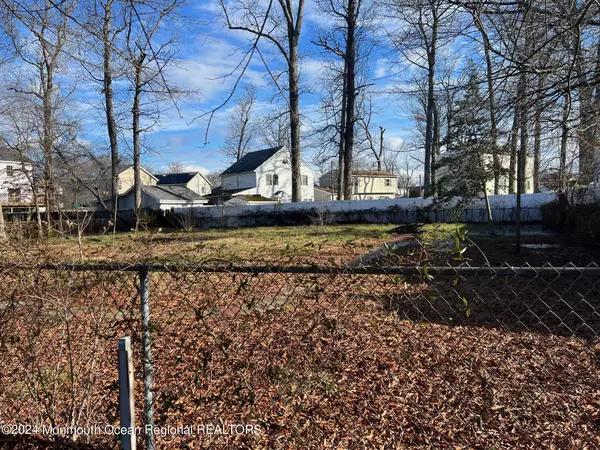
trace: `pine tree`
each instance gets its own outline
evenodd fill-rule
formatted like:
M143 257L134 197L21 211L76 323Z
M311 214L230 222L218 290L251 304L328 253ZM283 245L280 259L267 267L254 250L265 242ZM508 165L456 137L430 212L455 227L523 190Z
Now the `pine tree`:
M441 168L440 173L441 197L447 199L461 197L461 204L469 203L473 198L485 196L490 223L492 218L486 189L487 183L494 180L494 172L492 152L492 128L490 119L489 104L480 91L480 81L476 72L474 69L470 70L464 94L454 105L446 145L447 150L439 164Z

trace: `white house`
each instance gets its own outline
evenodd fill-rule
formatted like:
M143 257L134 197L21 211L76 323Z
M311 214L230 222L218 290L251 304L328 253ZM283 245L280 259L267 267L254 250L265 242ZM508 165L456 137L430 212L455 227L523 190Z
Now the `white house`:
M502 153L498 155L499 161L499 165L503 173L499 178L499 184L498 195L506 195L510 193L509 177L510 157L509 153ZM527 194L534 193L533 184L533 157L527 156L526 160L525 175L525 189L523 193ZM441 179L447 176L450 170L446 161L451 160L452 153L445 152L440 155L439 166L437 170L437 176ZM490 170L493 166L493 155L490 153L485 153L481 155L481 162ZM486 190L489 195L494 194L494 180L490 179L486 181ZM460 174L462 175L462 170Z
M397 176L389 172L372 170L351 170L352 184L352 200L392 199L397 198L398 183ZM319 184L321 187L337 189L337 171L330 171L325 173L320 177Z
M211 197L226 198L237 197L250 198L254 197L275 200L282 202L290 202L292 195L292 178L289 149L283 146L261 150L248 153L221 174L221 187L211 192ZM314 201L314 171L306 164L301 161L301 195L303 201Z
M17 204L30 203L33 201L32 194L32 190L23 168L27 171L32 171L32 165L26 161L23 165L23 157L17 152L11 149L4 147L0 147L0 202L7 204Z

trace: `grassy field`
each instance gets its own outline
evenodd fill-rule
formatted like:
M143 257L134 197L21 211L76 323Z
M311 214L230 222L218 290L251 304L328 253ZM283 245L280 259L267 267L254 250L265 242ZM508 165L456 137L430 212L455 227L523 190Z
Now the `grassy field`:
M539 265L549 262L554 265L574 264L586 265L591 261L600 261L599 248L591 246L585 247L572 244L563 237L530 229L522 237L523 247L520 254L516 254L514 231L504 227L498 227L492 236L486 225L443 224L426 224L415 229L396 230L396 225L376 225L311 226L197 230L190 232L163 230L84 236L80 242L75 238L52 238L42 244L17 241L0 251L0 257L13 261L57 262L72 261L103 262L147 262L177 264L254 264L328 264L351 264L387 245L392 248L391 257L379 258L378 263L396 265L461 263L452 259L458 229L466 239L460 239L460 245L468 247L463 255L469 263L479 265L526 264Z

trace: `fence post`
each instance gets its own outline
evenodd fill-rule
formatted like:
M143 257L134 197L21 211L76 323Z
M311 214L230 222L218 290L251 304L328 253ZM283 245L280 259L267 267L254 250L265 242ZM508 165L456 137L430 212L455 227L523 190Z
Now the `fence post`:
M119 401L120 427L128 430L128 433L121 433L121 450L136 450L135 416L133 383L134 379L130 337L119 338L118 345L119 388Z
M139 270L142 323L142 352L143 364L144 386L144 412L146 431L145 436L146 450L154 450L155 444L153 429L154 429L153 408L153 397L152 393L153 383L153 365L151 347L150 313L149 294L149 272L147 268Z

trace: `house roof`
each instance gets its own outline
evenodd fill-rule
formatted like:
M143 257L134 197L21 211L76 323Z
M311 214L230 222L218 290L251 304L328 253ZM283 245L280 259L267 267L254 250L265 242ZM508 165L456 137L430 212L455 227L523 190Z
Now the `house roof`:
M148 170L142 166L140 166L141 171L143 171L150 176L155 179L157 179L157 177ZM133 169L133 165L130 165L132 164L121 167L120 170L119 175L120 175L127 170L131 168Z
M211 192L204 197L210 198L217 197L231 196L237 193L249 190L250 188L239 188L235 189L223 190L222 186L218 186L214 188L213 188Z
M30 159L22 155L17 151L8 147L0 146L0 161L11 161L19 162L23 160L30 163Z
M251 172L260 166L284 147L281 146L271 148L247 153L238 161L225 170L221 175L225 175L238 173Z
M317 190L323 191L329 193L335 193L335 190L331 189L332 188L323 187L316 185L314 185L314 189Z
M395 177L397 176L389 172L384 171L370 170L351 170L351 175L360 176L386 177ZM330 171L323 175L331 176L332 172Z
M351 173L353 175L364 176L387 177L391 177L396 176L392 174L392 173L384 171L368 170L352 170Z
M182 172L180 173L159 174L155 175L158 180L158 185L169 185L186 184L198 174L198 172Z
M184 186L176 185L147 185L142 187L143 191L159 200L175 200L182 201L180 200L190 201L203 199L204 197Z
M161 201L189 201L200 200L205 198L184 186L176 185L143 185L141 190L145 193ZM121 195L120 196L121 198L134 193L134 185ZM104 200L111 200L108 198Z

